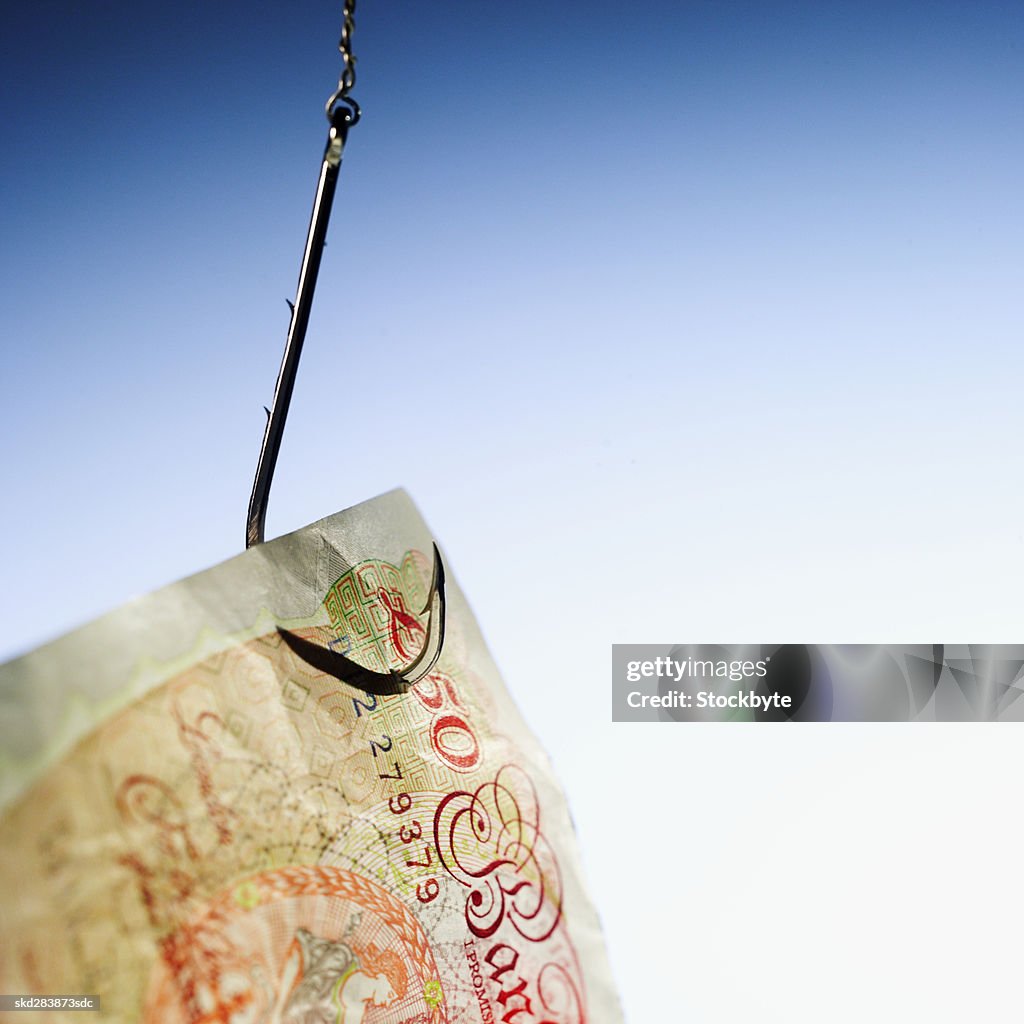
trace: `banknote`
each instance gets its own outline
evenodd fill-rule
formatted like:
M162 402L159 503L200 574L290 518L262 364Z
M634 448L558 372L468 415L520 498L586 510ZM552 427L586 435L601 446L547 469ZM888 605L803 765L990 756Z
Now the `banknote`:
M423 1024L447 1021L526 1024L621 1021L596 912L585 892L568 808L550 765L504 687L467 605L408 495L397 490L267 544L137 601L0 668L0 993L85 993L98 995L107 1021ZM410 664L422 668L412 686L400 682Z

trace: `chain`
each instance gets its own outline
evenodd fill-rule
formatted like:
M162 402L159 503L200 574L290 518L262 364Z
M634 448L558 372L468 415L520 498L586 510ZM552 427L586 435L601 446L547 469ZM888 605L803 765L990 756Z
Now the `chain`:
M337 88L332 94L326 103L326 114L329 121L333 123L338 108L342 106L346 107L345 118L349 126L356 124L360 117L360 108L357 102L348 95L351 89L355 86L356 76L355 65L356 59L351 50L351 41L355 26L354 17L356 0L344 0L342 32L338 46L343 61L343 65Z

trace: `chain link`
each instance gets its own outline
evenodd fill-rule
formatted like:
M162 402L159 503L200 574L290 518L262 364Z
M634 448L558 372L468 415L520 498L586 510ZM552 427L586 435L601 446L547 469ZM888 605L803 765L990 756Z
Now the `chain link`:
M331 95L326 104L326 114L329 121L333 122L337 109L342 106L346 108L346 119L349 125L354 125L360 118L360 109L358 103L348 95L356 81L356 59L352 52L351 41L355 26L354 16L356 0L344 0L343 11L343 22L340 40L338 46L343 61L343 65L337 88Z

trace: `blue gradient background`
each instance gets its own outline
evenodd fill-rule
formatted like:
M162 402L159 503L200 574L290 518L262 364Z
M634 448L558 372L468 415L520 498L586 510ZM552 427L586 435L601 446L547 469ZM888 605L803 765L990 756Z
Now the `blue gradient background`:
M515 694L567 783L626 1009L634 1019L817 1021L862 933L823 915L818 892L782 911L811 978L795 995L781 967L754 984L746 972L780 947L776 931L721 981L730 954L705 941L720 925L714 834L749 850L765 836L736 823L765 816L784 863L795 844L818 865L852 857L850 814L869 836L879 813L896 821L913 772L944 771L973 742L969 768L992 802L1020 769L1015 732L958 731L956 744L863 730L790 735L611 726L606 701L611 642L754 642L763 637L844 642L1019 642L1024 600L1021 187L1024 8L1015 3L362 3L355 37L363 120L351 134L316 304L269 510L271 537L401 484L413 494L446 551ZM334 3L137 5L38 2L5 12L2 190L4 577L0 657L12 656L125 600L236 554L281 348L325 132L322 104L337 78L339 11ZM893 974L849 993L827 1018L1001 1019L1014 973L958 958L945 995L912 989ZM947 823L979 809L962 776L898 850L922 856L938 885L962 831ZM810 758L825 790L880 762L893 769L833 808L838 828L793 826L810 805L790 784ZM707 861L700 876L659 891L656 873L623 883L620 866L658 821L655 846ZM891 876L858 856L850 908L878 905L893 937ZM1024 908L1001 897L997 918L943 920L948 929L999 930ZM750 775L778 795L743 816ZM741 931L776 918L750 892ZM674 780L697 774L709 788L682 800ZM888 1017L872 999L886 985L894 1000ZM629 937L641 924L658 940L644 948Z

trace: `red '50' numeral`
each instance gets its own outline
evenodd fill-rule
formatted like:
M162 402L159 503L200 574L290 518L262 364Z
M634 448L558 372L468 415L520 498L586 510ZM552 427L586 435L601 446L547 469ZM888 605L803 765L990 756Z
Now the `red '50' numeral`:
M480 747L474 732L464 716L466 710L458 696L452 680L436 672L414 684L409 690L432 715L431 736L432 747L441 761L454 770L465 773L476 767L480 759Z

